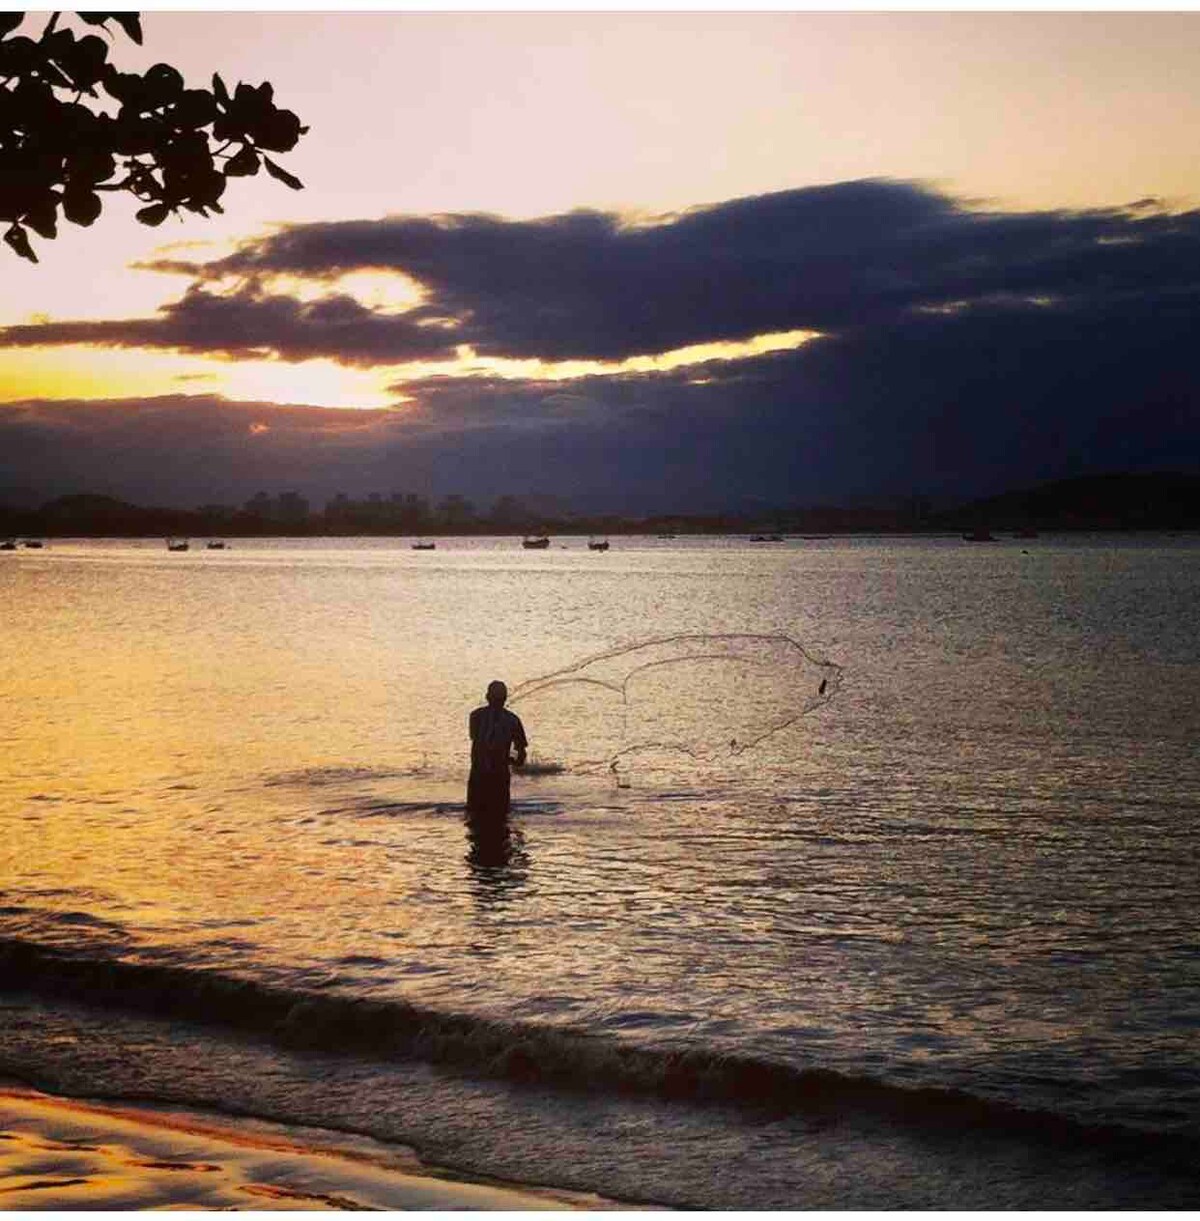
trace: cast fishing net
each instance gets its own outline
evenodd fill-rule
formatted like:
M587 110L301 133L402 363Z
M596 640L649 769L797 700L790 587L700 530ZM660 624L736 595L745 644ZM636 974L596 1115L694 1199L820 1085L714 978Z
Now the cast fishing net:
M530 770L584 772L606 768L616 772L673 758L698 762L728 760L755 750L834 698L842 676L841 666L823 659L787 635L731 634L684 634L641 641L584 658L558 671L522 682L510 692L509 704L523 719L535 748Z

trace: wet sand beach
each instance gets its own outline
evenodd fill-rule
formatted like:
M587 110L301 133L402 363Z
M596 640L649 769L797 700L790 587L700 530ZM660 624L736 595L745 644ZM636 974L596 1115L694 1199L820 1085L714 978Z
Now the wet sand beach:
M494 1183L468 1181L424 1164L412 1149L351 1135L176 1109L67 1099L18 1086L0 1086L0 1210L98 1210L163 1209L328 1210L341 1209L527 1211L609 1207L601 1197Z

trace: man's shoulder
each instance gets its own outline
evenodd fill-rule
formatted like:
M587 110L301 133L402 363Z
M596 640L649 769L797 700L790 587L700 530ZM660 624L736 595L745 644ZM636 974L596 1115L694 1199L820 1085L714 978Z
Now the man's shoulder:
M520 717L508 708L494 709L489 705L485 704L472 710L469 715L469 719L473 722L480 719L489 714L494 715L504 723L510 725L521 725Z

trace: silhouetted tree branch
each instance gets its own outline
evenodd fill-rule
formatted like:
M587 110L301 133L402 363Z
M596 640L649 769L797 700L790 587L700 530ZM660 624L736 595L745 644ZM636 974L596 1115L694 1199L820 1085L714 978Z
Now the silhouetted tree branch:
M142 202L136 218L153 227L183 209L202 215L220 211L227 178L256 175L260 168L295 190L303 184L266 155L291 150L307 129L293 112L274 106L272 85L238 84L231 95L219 75L212 75L212 90L186 88L181 74L168 64L156 63L142 74L120 72L109 60L107 38L60 28L61 13L52 13L38 40L15 33L26 14L0 11L0 221L9 223L3 240L20 256L36 263L27 228L48 239L57 236L58 214L77 225L90 226L102 212L102 192L128 192ZM75 13L76 18L110 36L110 21L140 46L143 36L138 13Z

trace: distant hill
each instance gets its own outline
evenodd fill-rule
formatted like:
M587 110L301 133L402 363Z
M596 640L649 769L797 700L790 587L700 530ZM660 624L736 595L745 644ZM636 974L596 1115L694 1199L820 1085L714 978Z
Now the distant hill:
M106 495L79 493L59 497L44 504L39 509L22 512L0 508L0 533L11 535L21 533L54 536L138 537L189 532L200 523L197 514L186 510L143 507Z
M938 515L938 524L957 527L1000 529L1200 529L1200 476L1178 472L1116 473L1061 480L972 502L953 511Z
M674 533L719 534L765 532L812 534L955 532L979 529L1003 532L1021 530L1200 530L1200 474L1159 472L1146 474L1116 473L1062 480L970 502L953 509L937 511L919 496L891 506L820 506L707 516L681 514L657 518L552 516L555 505L545 502L547 517L538 519L538 529L550 533ZM282 519L210 505L196 510L142 507L109 496L84 493L59 497L35 509L20 510L0 504L0 538L20 535L134 537L207 534L234 537L274 534L315 535L439 533L443 534L518 533L530 527L490 516L455 522L435 513L421 528L382 516L372 519L302 511Z
M148 514L146 509L106 495L81 493L59 497L44 504L40 511L45 521L58 524L83 523L102 525L127 522L131 520L141 521Z

